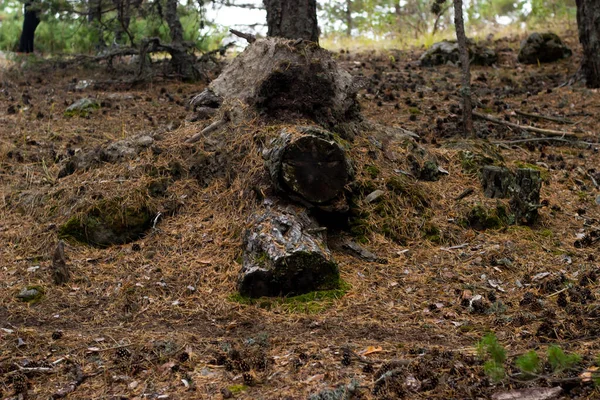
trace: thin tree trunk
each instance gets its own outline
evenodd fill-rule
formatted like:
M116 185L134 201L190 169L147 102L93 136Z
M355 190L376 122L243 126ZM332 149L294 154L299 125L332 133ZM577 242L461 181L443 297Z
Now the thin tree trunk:
M281 37L291 39L303 39L312 41L318 43L319 32L318 27L316 9L316 0L263 0L267 13L268 36L273 37Z
M347 29L346 33L347 37L351 37L352 35L353 24L352 13L352 0L346 0L346 8L345 13Z
M583 58L581 68L581 72L585 78L588 87L596 88L600 87L600 2L596 0L576 0L577 10L577 20L579 32L579 38L583 48Z
M26 2L24 5L24 17L23 28L20 39L19 43L18 52L31 53L34 51L34 43L35 31L40 22L36 9L32 9L32 2Z
M463 112L464 134L469 137L474 135L473 124L471 89L470 63L467 44L467 40L465 32L462 6L463 4L462 0L454 0L455 18L455 25L458 44L459 44L460 58L462 70L462 85L461 92L463 99Z

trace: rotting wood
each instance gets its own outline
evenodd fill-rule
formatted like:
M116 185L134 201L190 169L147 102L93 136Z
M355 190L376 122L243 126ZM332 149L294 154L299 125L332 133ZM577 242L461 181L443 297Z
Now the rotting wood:
M251 34L244 33L240 31L233 29L228 30L234 35L244 39L249 43L252 43L256 41L256 36L255 36Z

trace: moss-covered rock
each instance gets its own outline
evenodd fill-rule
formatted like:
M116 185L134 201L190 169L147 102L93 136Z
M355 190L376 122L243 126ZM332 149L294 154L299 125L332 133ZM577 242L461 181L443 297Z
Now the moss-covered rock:
M470 227L476 230L497 229L507 226L514 221L514 217L511 216L504 205L499 204L497 207L490 209L485 208L482 204L478 204L469 211L463 221L463 226Z
M71 239L97 247L106 247L117 244L124 244L138 239L143 236L148 229L152 227L152 219L155 213L146 205L129 205L122 199L117 198L109 200L101 200L91 206L84 211L73 216L59 228L59 237L65 239Z

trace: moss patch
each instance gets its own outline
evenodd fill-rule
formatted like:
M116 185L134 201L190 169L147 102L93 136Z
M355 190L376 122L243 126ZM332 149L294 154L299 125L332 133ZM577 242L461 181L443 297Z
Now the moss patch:
M515 164L518 168L527 169L531 169L536 170L540 172L540 177L545 184L549 183L550 173L547 169L537 165L521 162L516 162Z
M463 221L462 225L466 227L470 227L476 230L497 229L505 227L513 222L514 218L508 212L504 205L499 204L497 207L490 209L485 208L483 205L477 205L471 209Z
M407 177L401 176L396 176L389 179L386 183L387 188L394 193L405 197L411 204L415 208L422 211L430 206L430 202L428 197L422 188L418 183L410 181Z
M351 286L341 279L334 283L335 289L313 291L302 295L280 298L272 298L268 297L254 298L243 296L237 291L229 296L229 301L247 305L254 305L266 309L273 309L278 308L288 313L304 313L311 314L318 313L332 306L334 301L341 298L350 290ZM325 283L325 287L333 285Z
M152 218L154 214L146 204L137 206L127 205L123 199L116 198L109 200L102 200L90 207L85 211L70 218L66 223L59 227L59 238L76 240L76 241L98 247L105 247L116 244L124 244L139 239L152 225Z

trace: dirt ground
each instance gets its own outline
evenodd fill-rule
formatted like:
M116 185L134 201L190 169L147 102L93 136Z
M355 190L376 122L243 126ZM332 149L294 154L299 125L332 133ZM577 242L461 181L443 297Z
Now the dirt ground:
M51 267L59 229L83 204L101 198L129 199L167 169L172 176L176 164L209 144L183 145L184 140L203 128L208 121L190 122L189 99L204 88L204 84L189 84L160 79L132 87L122 82L127 78L100 66L89 68L42 65L3 72L0 93L0 398L25 396L35 400L65 394L71 399L304 399L323 390L357 382L354 398L483 399L512 388L562 386L565 398L599 399L600 389L574 378L580 371L524 382L507 379L498 384L489 381L474 346L489 330L494 332L511 357L533 349L542 352L552 343L583 356L583 366L591 366L600 353L600 320L599 241L592 238L600 231L599 93L577 84L558 87L577 71L581 51L573 31L565 39L575 52L573 58L550 64L527 66L516 63L519 38L502 39L488 43L501 53L497 67L473 67L473 86L479 110L510 122L575 133L578 140L511 142L536 136L523 131L477 120L478 140L463 140L459 135L459 70L451 66L420 68L417 62L422 50L338 54L340 63L367 84L359 96L364 117L381 123L400 126L419 134L421 144L449 174L433 182L414 182L423 201L398 203L406 205L384 215L358 198L358 204L372 212L371 229L354 238L387 263L363 261L337 244L352 236L350 229L330 232L330 244L348 289L344 295L307 302L265 301L246 305L234 296L242 234L247 215L255 207L247 201L248 183L243 178L257 167L254 161L239 161L240 172L204 181L188 171L172 183L160 199L147 199L163 212L147 235L131 243L98 249L69 240L64 247L72 280L65 286L53 285ZM512 225L476 230L460 223L477 204L490 209L507 201L485 198L478 177L461 162L461 150L486 149L500 153L509 168L527 165L540 169L544 180L539 222L530 227ZM407 150L377 146L367 137L357 137L350 151L357 161L357 179L365 188L383 188ZM154 145L128 161L108 162L58 178L70 155L145 133L154 135ZM374 386L374 374L387 360L410 360L396 389ZM83 97L95 98L101 106L86 115L65 115L66 106ZM37 302L23 302L17 296L25 287L35 287L45 292ZM568 124L519 116L515 111L558 117L573 122ZM470 187L474 193L460 200L455 199ZM363 354L371 363L361 362L352 352ZM406 375L418 382L408 388ZM84 79L90 83L87 88L76 88Z

